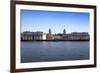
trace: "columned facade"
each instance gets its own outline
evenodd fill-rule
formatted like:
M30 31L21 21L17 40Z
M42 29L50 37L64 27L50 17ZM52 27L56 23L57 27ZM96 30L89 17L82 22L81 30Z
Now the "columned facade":
M42 32L23 32L21 35L21 39L24 40L46 40L46 34Z

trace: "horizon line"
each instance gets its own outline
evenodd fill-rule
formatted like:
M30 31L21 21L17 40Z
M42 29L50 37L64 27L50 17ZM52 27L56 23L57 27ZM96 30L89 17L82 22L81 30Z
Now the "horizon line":
M20 33L27 32L41 32L45 33L47 32L39 31L23 31ZM85 31L84 31L82 32L65 32L68 33L90 33ZM61 32L57 33L53 33L56 34L60 34ZM49 33L49 32L48 31L48 33ZM63 32L62 31L62 33L63 33Z

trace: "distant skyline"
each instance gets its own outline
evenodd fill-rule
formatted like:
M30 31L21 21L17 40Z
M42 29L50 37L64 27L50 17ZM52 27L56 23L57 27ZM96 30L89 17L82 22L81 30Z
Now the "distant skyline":
M49 33L48 32L50 28L53 34L58 33L63 33L63 30L66 29L66 33L77 32L89 32L89 26L90 22L89 24L90 17L89 13L71 12L62 12L58 11L60 12L56 11L44 11L28 10L21 10L21 18L20 16L21 20L21 32L27 31L31 31L33 32L37 31L41 31L45 33Z

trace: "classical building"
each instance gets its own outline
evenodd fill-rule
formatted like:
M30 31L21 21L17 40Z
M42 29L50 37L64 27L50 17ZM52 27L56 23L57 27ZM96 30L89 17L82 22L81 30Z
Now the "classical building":
M21 39L24 40L46 40L46 34L42 32L23 32L21 35Z
M89 40L89 36L88 32L78 32L66 33L66 31L64 28L63 33L56 34L52 34L52 32L50 28L48 32L49 33L44 33L39 31L35 32L30 32L28 31L21 33L21 40Z
M21 33L21 40L33 40L33 32L26 31L26 32Z
M42 32L33 32L33 40L46 40L46 34Z
M85 40L89 39L89 34L85 32L77 33L79 32L73 32L71 38L73 40Z
M63 39L66 40L89 40L89 34L86 32L74 32L69 34L63 35Z
M54 40L62 40L62 35L56 34L52 35L54 36Z

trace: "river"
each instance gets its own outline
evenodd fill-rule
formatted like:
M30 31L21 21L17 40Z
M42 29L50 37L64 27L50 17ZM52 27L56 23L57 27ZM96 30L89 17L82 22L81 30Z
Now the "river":
M22 41L21 44L21 61L22 63L31 62L41 62L56 61L67 61L71 60L69 61L74 60L85 60L89 59L89 41L73 41L75 42L71 41L48 41L50 42L46 41L36 41L38 42L34 41L36 42L32 41L26 41L28 42Z

